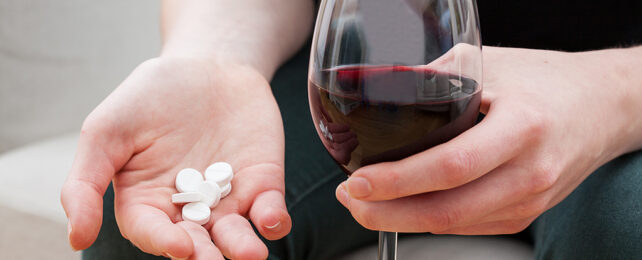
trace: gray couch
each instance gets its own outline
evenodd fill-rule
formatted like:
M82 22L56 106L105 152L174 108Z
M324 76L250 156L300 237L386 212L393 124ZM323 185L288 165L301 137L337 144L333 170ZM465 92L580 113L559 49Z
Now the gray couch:
M159 49L158 15L159 11L158 0L127 1L123 0L101 1L62 0L58 1L34 0L0 0L0 259L78 259L80 254L70 251L66 241L66 219L59 202L59 190L71 165L77 142L78 131L83 119L138 63L157 54ZM497 238L431 237L427 236L400 241L400 259L532 259L532 248L515 241ZM374 245L346 255L342 259L373 259L376 252Z

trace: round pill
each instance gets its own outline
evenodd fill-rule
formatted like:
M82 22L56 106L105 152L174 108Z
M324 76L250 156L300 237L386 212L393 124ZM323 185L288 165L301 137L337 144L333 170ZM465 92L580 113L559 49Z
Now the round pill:
M222 190L221 197L223 198L230 194L232 187L231 183L229 183L227 184L220 189Z
M204 203L200 202L194 202L184 205L182 211L182 216L183 220L190 221L202 225L206 224L209 221L211 212L210 208Z
M196 191L198 185L204 181L202 174L196 170L191 168L187 168L180 171L177 176L175 182L176 187L179 192L191 192Z
M222 189L216 184L211 182L202 182L197 188L198 194L199 192L202 196L201 201L202 202L207 205L211 208L217 206L221 198Z
M182 193L172 194L172 203L178 204L194 202L202 201L202 197L201 193L197 192L186 192Z
M205 176L206 180L214 182L219 185L220 188L231 182L233 175L233 170L230 164L223 162L218 162L211 165L207 168L205 172Z

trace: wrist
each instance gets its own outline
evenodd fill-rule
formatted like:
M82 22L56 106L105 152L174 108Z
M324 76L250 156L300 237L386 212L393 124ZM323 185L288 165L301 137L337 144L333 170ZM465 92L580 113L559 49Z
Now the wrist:
M154 62L159 66L172 71L179 70L181 71L188 70L196 72L208 74L210 78L214 79L217 75L224 74L243 76L261 77L268 82L270 81L270 77L266 76L263 70L251 64L244 63L232 58L228 58L220 56L212 57L205 57L186 55L164 54L147 62Z
M600 90L601 98L605 97L610 98L609 111L606 112L610 119L607 122L612 124L605 126L611 128L612 132L611 137L606 141L610 147L612 152L610 160L623 154L637 150L642 149L642 117L638 116L642 108L642 78L639 73L638 68L642 67L642 47L622 49L613 49L589 52L583 54L588 60L584 64L590 64L589 72L596 81L596 88Z
M178 63L188 63L200 66L211 71L231 71L239 70L247 72L255 72L261 75L268 83L278 68L278 64L263 60L263 61L254 57L248 57L249 53L239 54L231 54L240 52L203 50L184 50L190 48L183 48L177 49L164 47L159 58L167 62Z

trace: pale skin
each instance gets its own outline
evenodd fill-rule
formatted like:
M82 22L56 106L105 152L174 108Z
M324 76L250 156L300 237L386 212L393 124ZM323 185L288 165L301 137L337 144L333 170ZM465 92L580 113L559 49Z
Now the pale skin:
M263 237L274 240L289 234L291 223L284 200L284 140L281 117L268 83L275 70L302 46L311 31L314 7L311 1L286 0L272 1L254 0L249 1L169 0L163 3L163 31L164 45L160 57L144 62L108 97L88 116L83 125L78 150L72 169L62 191L62 202L69 220L71 246L78 250L88 248L97 237L102 217L102 197L109 183L113 180L115 195L115 212L118 225L123 236L146 253L174 258L207 259L223 259L223 255L233 259L266 259L268 250L252 229L249 221L253 222ZM232 193L213 210L211 221L203 227L181 220L180 207L171 203L171 194L176 192L173 180L180 169L190 167L203 171L210 163L228 161L235 170Z
M302 45L310 34L314 12L313 1L286 0L274 1L250 0L241 1L167 0L163 2L163 50L160 56L143 63L106 99L85 120L75 161L62 193L62 201L69 220L71 246L78 250L88 248L97 237L102 217L102 197L111 180L114 185L116 219L123 236L147 253L175 258L209 259L266 259L268 251L249 225L251 220L263 237L272 240L281 238L290 232L291 222L284 202L284 137L281 117L268 83L276 69ZM642 47L575 54L524 49L484 48L485 72L482 112L488 115L483 122L454 140L401 161L363 167L337 189L337 197L366 228L391 231L466 234L502 234L520 231L545 210L558 203L597 167L622 154L642 148L642 119L636 113L642 110L642 78L634 72L642 66ZM212 220L204 226L182 221L179 207L170 203L174 178L180 169L190 167L202 170L214 161L228 161L236 171L232 193L213 211Z
M451 141L400 161L367 166L358 170L345 182L337 188L337 199L347 207L358 222L369 229L404 232L424 232L471 235L516 233L523 230L545 211L559 203L577 187L586 177L600 166L622 154L642 148L642 80L639 70L642 65L642 47L578 53L570 53L536 50L484 47L484 88L481 112L487 115L481 123Z

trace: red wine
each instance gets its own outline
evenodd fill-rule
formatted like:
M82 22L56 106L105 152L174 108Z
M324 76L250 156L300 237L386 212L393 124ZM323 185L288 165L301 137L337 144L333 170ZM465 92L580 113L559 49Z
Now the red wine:
M481 99L481 89L478 83L472 79L435 71L422 67L394 66L343 66L314 73L309 83L309 98L313 120L318 133L325 147L331 155L348 174L365 165L381 162L399 160L450 140L474 125L478 116Z

